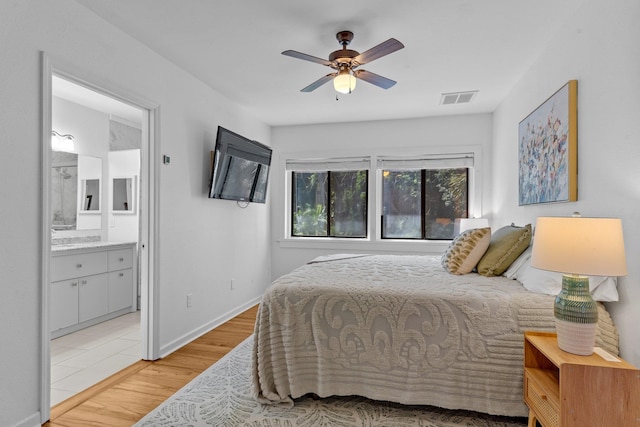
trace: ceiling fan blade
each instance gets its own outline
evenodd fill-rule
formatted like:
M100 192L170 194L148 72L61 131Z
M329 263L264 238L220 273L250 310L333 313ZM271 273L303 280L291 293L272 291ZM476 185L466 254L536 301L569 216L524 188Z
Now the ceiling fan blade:
M301 90L301 92L310 92L316 89L334 78L337 74L338 73L332 73L324 76L314 82Z
M287 50L282 52L283 55L312 62L318 63L323 65L330 66L333 64L330 61L314 56L306 54L292 50Z
M362 65L389 54L401 49L405 47L403 44L394 38L390 38L390 39L360 54L353 59L358 65Z
M395 85L396 81L387 78L371 72L364 70L358 70L353 73L355 77L377 86L384 89L388 89Z

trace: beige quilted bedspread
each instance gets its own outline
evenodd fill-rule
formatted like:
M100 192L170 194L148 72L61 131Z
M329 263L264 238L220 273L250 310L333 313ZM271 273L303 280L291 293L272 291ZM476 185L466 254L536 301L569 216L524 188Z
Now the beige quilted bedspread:
M295 398L310 393L323 397L334 395L355 395L407 404L430 405L453 409L464 409L509 416L525 416L529 413L523 402L522 382L523 370L523 330L554 330L553 297L529 292L519 282L502 277L489 278L473 274L459 276L447 274L440 266L440 256L373 256L337 257L307 264L278 279L270 286L262 299L255 328L253 363L254 396L262 403L292 402ZM601 304L597 345L614 354L618 354L618 336L608 313Z

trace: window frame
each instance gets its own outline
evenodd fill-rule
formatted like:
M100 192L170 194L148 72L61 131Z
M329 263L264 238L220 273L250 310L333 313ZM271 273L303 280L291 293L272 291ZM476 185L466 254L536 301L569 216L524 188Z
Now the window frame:
M369 234L369 219L370 203L369 192L370 168L365 169L349 170L297 171L293 170L287 171L291 185L290 191L286 195L289 199L290 209L288 213L289 219L289 235L293 238L313 238L326 239L330 238L339 239L360 239L367 238ZM364 170L366 179L364 217L364 224L365 236L331 235L331 205L332 201L331 194L331 174L345 172L358 172ZM294 192L294 174L297 173L307 173L318 172L327 173L327 198L326 203L327 211L326 230L326 235L322 236L307 236L294 234L294 223L293 219L296 207L293 202Z
M395 239L391 238L381 239L380 217L382 210L382 170L377 167L378 160L391 157L395 153L402 152L405 159L423 158L426 152L435 157L445 157L452 154L468 153L473 155L474 165L469 171L468 180L468 217L483 217L483 180L483 147L479 144L462 144L454 146L419 146L380 147L349 149L338 152L326 150L298 150L275 152L277 168L272 169L280 183L281 192L276 193L274 210L275 226L274 232L276 244L282 248L314 249L325 251L379 251L405 253L440 253L450 245L450 240ZM365 159L370 162L368 178L368 201L367 238L296 237L291 235L291 193L292 189L291 176L287 167L289 162L312 162L327 161L336 162L345 159ZM271 191L278 184L274 184Z
M431 171L441 169L466 169L466 185L467 201L466 218L469 218L469 197L470 191L469 179L473 167L452 167L450 168L411 169L380 169L381 182L380 186L381 190L381 199L380 197L381 206L379 218L380 218L380 239L384 240L421 241L452 241L453 239L438 239L426 237L427 229L427 224L425 212L426 210L426 191L427 171ZM420 171L420 237L386 237L383 235L384 229L384 215L382 211L382 206L384 206L384 186L382 184L384 170L399 171Z

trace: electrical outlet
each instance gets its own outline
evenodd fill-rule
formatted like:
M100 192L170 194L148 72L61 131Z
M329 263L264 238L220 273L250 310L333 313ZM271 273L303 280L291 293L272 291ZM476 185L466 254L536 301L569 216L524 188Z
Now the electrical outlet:
M192 295L193 294L189 293L187 295L187 306L188 308L192 307Z

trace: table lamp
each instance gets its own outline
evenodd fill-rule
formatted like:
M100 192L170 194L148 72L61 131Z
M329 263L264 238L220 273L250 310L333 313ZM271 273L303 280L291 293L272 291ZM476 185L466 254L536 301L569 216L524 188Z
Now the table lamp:
M567 352L580 355L589 355L593 353L598 318L597 303L591 298L588 275L597 276L625 276L627 272L621 220L612 218L584 218L575 213L573 217L539 217L536 223L531 260L531 267L563 273L562 289L554 301L554 314L559 348Z

